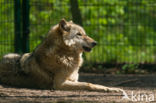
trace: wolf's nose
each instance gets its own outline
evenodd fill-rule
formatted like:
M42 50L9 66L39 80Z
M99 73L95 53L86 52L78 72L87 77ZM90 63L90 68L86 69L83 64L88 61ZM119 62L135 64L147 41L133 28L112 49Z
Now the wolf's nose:
M92 45L93 47L97 45L97 42L92 42Z

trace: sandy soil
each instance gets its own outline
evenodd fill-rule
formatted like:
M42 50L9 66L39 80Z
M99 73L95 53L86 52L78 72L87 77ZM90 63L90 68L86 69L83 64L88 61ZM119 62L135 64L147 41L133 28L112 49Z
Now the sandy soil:
M0 103L91 103L89 102L96 103L132 103L132 99L137 103L141 103L150 102L150 100L154 100L153 103L156 103L156 76L155 74L151 75L114 75L94 74L81 74L80 77L80 81L85 81L93 83L101 84L107 86L114 87L112 86L123 88L128 95L129 99L122 99L123 95L122 93L109 93L82 91L64 91L44 90L40 90L23 88L7 87L9 86L0 85Z

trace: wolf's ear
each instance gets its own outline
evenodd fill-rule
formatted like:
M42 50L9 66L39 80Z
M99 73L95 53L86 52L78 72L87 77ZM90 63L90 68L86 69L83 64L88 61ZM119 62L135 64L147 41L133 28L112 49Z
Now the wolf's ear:
M64 31L68 31L66 32L70 31L70 26L68 25L66 20L64 19L62 19L59 24L59 28Z

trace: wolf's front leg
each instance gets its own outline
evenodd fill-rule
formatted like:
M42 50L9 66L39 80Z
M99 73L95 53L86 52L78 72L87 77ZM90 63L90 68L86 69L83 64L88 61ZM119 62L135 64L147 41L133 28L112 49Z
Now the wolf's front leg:
M87 90L92 91L107 92L122 92L123 90L119 88L111 88L100 85L94 84L83 82L73 82L68 80L60 84L55 84L54 88L60 90Z

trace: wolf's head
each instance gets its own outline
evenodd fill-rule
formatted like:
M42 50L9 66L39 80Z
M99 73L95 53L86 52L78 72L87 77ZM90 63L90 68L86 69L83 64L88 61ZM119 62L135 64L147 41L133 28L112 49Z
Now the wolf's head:
M62 19L59 24L59 29L61 30L63 37L62 35L63 39L63 40L65 44L65 45L73 49L83 52L83 51L86 52L90 52L93 47L97 44L95 40L94 40L88 36L86 34L83 28L80 26L76 24L75 24L71 21L68 22L64 19Z

